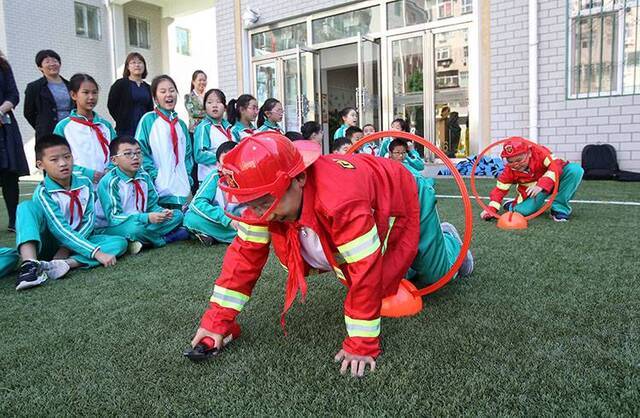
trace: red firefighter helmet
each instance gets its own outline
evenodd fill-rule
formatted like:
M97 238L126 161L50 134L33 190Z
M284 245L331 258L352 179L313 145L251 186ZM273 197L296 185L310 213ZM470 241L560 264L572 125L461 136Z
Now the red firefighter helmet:
M299 147L295 146L289 139L277 132L262 132L242 140L239 145L225 155L221 169L220 189L225 193L227 200L227 206L225 210L230 217L239 220L251 222L264 222L286 192L292 180L318 158L320 154L319 146L311 149L308 144L303 144ZM248 203L256 201L265 197L266 209L258 214ZM296 141L305 143L311 141Z
M524 141L522 137L510 137L504 145L501 155L502 158L508 158L523 154L527 152L530 147L528 143Z

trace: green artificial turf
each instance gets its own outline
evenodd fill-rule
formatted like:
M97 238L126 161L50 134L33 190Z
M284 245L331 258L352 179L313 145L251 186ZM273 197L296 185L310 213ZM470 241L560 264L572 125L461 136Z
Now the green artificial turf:
M244 334L219 357L205 364L193 364L181 356L206 305L226 247L204 248L194 242L182 243L120 259L115 267L72 272L68 278L23 292L14 291L14 277L0 279L0 416L27 415L201 415L220 416L287 415L291 416L524 415L616 415L639 416L640 408L640 206L576 204L571 222L557 225L546 216L534 220L527 231L509 232L498 230L494 224L474 220L473 249L477 267L471 278L455 281L425 300L424 312L412 318L382 320L383 350L376 372L361 380L340 376L333 358L345 334L342 310L345 288L330 274L310 277L307 304L296 303L287 318L288 336L284 336L279 325L286 274L272 257L239 320ZM609 182L585 182L575 199L640 201L640 185ZM461 200L439 199L441 218L463 226ZM0 209L1 245L12 245L13 236L4 232L7 218L3 203ZM453 180L438 180L438 193L457 194ZM481 180L479 193L486 195L494 181ZM34 186L23 185L22 193L28 193Z

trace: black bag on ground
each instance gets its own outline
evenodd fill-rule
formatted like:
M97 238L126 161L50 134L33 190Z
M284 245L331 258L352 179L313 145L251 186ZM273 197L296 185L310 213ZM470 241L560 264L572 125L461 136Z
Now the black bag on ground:
M589 180L611 180L616 179L619 168L617 161L617 156L615 148L609 144L591 144L584 147L582 153L582 167L584 170L584 174L583 178Z
M633 172L627 171L618 171L616 175L616 180L626 182L640 182L640 173Z

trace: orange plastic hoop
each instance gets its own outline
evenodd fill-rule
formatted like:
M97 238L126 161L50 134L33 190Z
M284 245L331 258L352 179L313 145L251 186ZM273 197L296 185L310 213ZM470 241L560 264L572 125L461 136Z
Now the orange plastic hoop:
M491 144L482 151L477 157L472 167L470 178L471 189L476 201L481 207L495 218L499 218L499 215L493 213L496 211L490 209L481 199L477 191L475 183L475 172L480 160L481 160L488 151L496 146L507 142L509 138L500 140ZM556 179L553 192L546 203L537 211L532 214L524 217L528 221L535 218L546 211L551 206L557 195L559 188L559 184L560 174L556 172ZM540 147L538 144L523 138L521 139L533 147Z
M417 295L424 296L432 293L438 290L447 284L454 276L460 268L465 258L470 246L472 238L473 221L471 200L462 177L455 166L449 159L446 154L434 145L423 138L410 133L399 131L380 131L364 137L350 147L346 154L351 154L360 148L365 144L379 139L388 137L401 138L417 142L423 145L440 158L451 171L461 193L464 207L465 221L465 229L461 251L449 271L437 281L426 287L417 291Z

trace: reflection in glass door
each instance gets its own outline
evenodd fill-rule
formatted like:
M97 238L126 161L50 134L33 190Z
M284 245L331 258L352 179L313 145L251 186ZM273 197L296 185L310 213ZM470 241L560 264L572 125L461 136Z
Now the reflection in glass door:
M411 133L425 137L424 122L424 40L422 35L391 41L392 91L393 99L392 107L393 111L393 118L404 118L409 124Z
M255 65L255 94L259 104L262 104L267 99L274 96L276 93L276 65L275 60L263 63L259 63Z
M468 77L469 72L468 63L469 59L468 50L468 29L455 30L434 34L434 77L434 115L436 127L436 134L438 146L451 158L469 156L469 100Z

